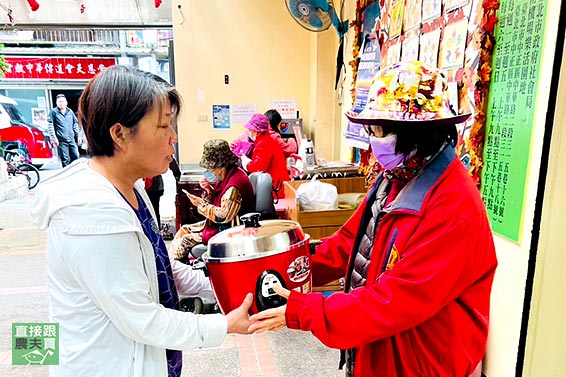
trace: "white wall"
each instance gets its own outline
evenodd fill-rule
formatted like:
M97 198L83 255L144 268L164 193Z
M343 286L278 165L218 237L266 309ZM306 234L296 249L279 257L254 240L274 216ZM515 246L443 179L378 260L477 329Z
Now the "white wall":
M184 98L185 112L180 119L179 128L180 161L185 163L198 161L202 152L202 144L210 138L222 138L230 141L245 131L242 124L233 124L230 130L212 130L212 104L256 104L258 112L262 113L269 109L271 99L296 99L307 132L311 131L310 124L314 116L311 109L313 77L316 73L313 68L317 34L301 28L290 16L283 1L245 0L232 1L218 0L198 0L194 1L177 1L172 4L175 41L175 61L176 85ZM224 84L224 77L228 73L231 84ZM196 121L200 117L206 117L207 121ZM181 13L177 8L181 4Z
M566 311L566 298L564 280L566 273L566 239L563 232L566 227L566 198L563 194L566 183L566 114L564 110L566 106L566 55L562 55L562 65L552 137L542 216L540 236L535 273L532 303L529 319L529 326L523 376L566 376L566 370L565 358L566 352L566 326L563 315Z

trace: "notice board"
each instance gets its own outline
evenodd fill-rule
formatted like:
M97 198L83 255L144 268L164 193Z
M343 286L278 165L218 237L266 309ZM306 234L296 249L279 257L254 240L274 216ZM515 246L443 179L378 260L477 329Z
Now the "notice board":
M481 191L494 232L517 243L521 236L522 222L524 214L527 174L531 151L538 84L541 72L542 43L544 39L547 5L547 0L500 0L499 21L496 30L496 41L494 55L493 75L490 86L486 124L487 134L484 151L484 165Z

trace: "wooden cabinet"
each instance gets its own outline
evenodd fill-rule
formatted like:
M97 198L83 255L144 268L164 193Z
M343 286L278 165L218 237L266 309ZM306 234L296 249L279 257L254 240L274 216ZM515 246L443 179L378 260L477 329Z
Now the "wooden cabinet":
M310 235L312 240L330 236L340 228L354 213L355 209L339 209L316 211L305 211L301 210L300 205L297 199L296 190L300 185L310 181L289 181L284 183L285 197L283 205L285 209L285 218L298 222L305 233ZM319 181L332 184L337 187L338 194L347 193L364 193L367 191L365 185L365 177L347 177L345 178L322 179ZM340 281L336 281L321 287L313 287L313 291L337 291L342 289Z
M285 197L284 201L285 213L285 218L299 222L305 233L310 234L312 239L317 239L330 236L337 230L351 217L355 210L353 209L338 209L318 211L302 211L296 196L296 190L300 185L310 181L289 181L284 183ZM366 192L365 183L365 177L347 177L345 178L322 179L319 181L332 184L337 187L338 194L347 193L362 193Z

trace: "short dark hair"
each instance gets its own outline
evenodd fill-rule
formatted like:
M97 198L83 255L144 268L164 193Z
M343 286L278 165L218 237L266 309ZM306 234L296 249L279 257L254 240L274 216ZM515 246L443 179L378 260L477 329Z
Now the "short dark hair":
M270 109L263 114L269 119L269 123L273 131L280 133L280 131L278 127L282 120L282 118L280 114L277 110L273 109Z
M93 156L106 156L110 157L114 155L115 147L110 131L111 127L118 123L127 128L131 128L134 134L139 121L156 105L162 104L167 98L173 109L172 120L174 124L181 109L181 99L179 94L169 83L157 76L130 66L115 65L105 69L99 73L88 83L79 100L78 111L78 119L85 132L89 147L89 153Z
M391 127L382 126L384 136L391 133L397 134L396 152L407 155L416 149L416 154L421 157L426 157L435 154L440 148L446 140L451 140L454 146L457 144L458 138L457 130L455 125L429 126L421 126L416 121L414 125L403 125Z
M58 94L56 97L56 99L63 98L67 99L65 98L67 97L63 94Z

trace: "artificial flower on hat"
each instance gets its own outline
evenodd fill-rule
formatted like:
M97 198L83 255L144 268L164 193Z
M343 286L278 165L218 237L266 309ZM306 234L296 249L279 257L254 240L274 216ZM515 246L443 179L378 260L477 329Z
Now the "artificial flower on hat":
M345 114L353 123L391 125L410 122L423 122L439 124L453 124L462 122L469 117L469 114L457 115L450 104L449 99L447 80L441 71L437 68L418 61L396 63L380 71L371 86L368 95L368 102L363 111L358 114L351 113Z

